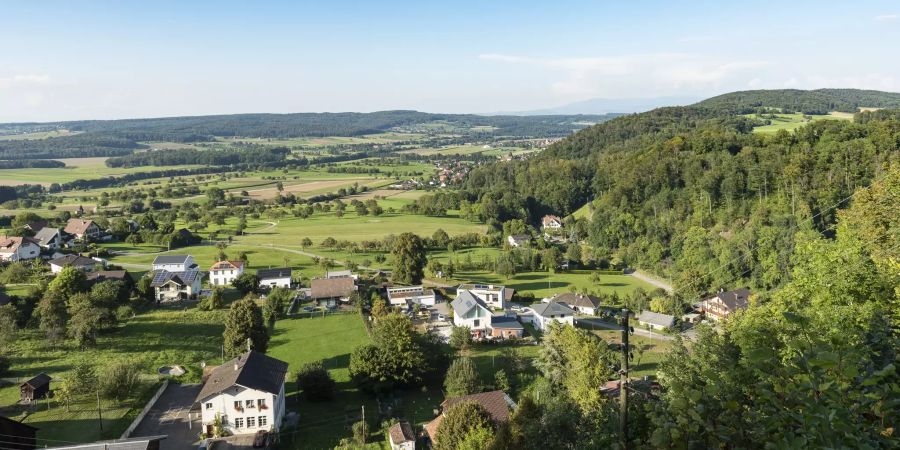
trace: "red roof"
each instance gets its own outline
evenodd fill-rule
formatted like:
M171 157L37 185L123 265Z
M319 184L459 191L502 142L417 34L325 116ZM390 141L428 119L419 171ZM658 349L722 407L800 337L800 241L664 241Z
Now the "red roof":
M211 268L211 271L217 270L236 269L242 269L244 264L243 261L238 261L224 260L216 262Z

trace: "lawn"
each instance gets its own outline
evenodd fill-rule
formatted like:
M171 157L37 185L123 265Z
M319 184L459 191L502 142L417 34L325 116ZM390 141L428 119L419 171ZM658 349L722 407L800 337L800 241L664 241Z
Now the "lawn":
M195 165L169 166L165 167L153 166L148 166L128 168L112 168L105 165L106 157L91 157L89 158L66 158L56 159L66 164L66 168L33 168L0 170L0 184L5 185L32 184L41 184L48 185L54 183L63 183L73 181L77 179L91 179L112 176L119 176L131 173L161 170L200 167Z
M801 113L796 113L788 114L778 113L774 114L775 118L768 119L768 113L762 116L755 114L749 114L745 117L756 118L760 118L771 120L771 124L762 126L755 127L752 131L763 133L774 133L781 130L792 131L802 126L814 121L830 119L831 120L852 120L852 114L833 112L826 115L805 115Z
M508 280L493 272L479 271L459 271L454 274L454 280L503 285L514 289L519 293L531 293L537 299L551 296L556 293L588 290L588 292L610 294L614 292L621 296L629 294L640 288L648 292L653 291L655 287L628 275L601 275L600 284L593 284L590 279L591 270L573 270L565 272L555 273L544 272L526 272L517 274Z

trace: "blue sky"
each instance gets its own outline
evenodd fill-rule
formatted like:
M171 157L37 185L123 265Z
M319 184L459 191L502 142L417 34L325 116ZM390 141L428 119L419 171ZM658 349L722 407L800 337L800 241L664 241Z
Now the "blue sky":
M815 1L769 2L558 1L336 2L121 2L3 1L0 10L0 122L263 112L417 110L437 112L488 112L538 109L596 97L625 98L668 96L705 97L728 91L761 88L852 87L900 91L900 3L894 1L850 2Z

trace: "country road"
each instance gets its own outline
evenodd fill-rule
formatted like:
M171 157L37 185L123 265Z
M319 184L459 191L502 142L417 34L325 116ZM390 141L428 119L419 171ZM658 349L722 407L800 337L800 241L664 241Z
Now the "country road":
M674 290L671 284L646 274L636 269L634 269L629 275L645 282L652 285L662 289L670 293Z

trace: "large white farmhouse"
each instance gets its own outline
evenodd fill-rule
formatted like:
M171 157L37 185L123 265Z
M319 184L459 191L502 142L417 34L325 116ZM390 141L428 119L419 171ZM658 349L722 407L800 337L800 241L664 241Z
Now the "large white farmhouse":
M497 285L471 284L461 284L457 290L457 296L463 291L467 291L481 300L484 304L493 309L504 309L507 295L505 286Z
M244 263L241 261L234 261L224 260L216 262L211 268L209 275L211 284L215 286L231 285L235 279L242 274L244 270Z
M254 351L250 351L213 369L204 384L196 400L201 411L202 429L210 437L216 432L214 424L217 416L221 420L223 431L232 434L251 434L261 430L278 431L285 414L285 380L288 368L287 363Z

